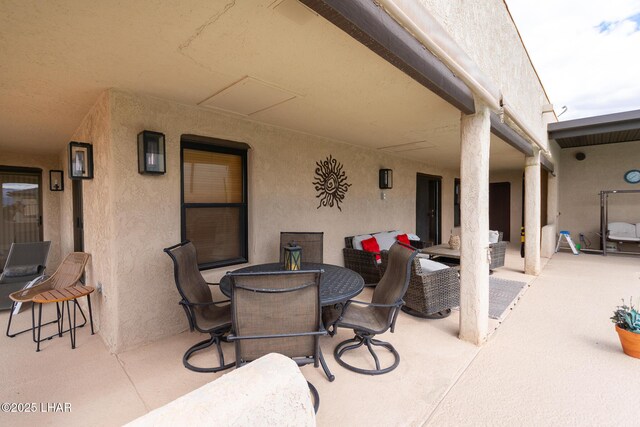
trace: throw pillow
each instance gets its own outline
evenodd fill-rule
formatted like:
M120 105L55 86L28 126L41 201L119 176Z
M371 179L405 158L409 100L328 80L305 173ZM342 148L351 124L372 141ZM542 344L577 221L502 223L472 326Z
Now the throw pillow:
M362 243L363 240L371 239L372 235L370 234L366 234L362 235L354 236L352 241L352 245L353 249L359 250L363 250Z
M407 234L400 234L396 236L396 240L406 245L410 246L410 243L409 238Z
M363 250L369 252L376 253L376 259L377 263L381 263L380 249L377 241L375 237L371 237L370 239L364 240L362 242Z

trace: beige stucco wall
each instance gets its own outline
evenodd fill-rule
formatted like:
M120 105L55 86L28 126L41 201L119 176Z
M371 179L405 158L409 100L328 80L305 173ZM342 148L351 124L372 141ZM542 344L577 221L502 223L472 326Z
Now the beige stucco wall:
M118 193L114 183L110 109L110 97L106 91L97 100L73 135L72 140L92 143L94 154L94 179L82 181L84 229L84 251L92 255L86 270L86 284L94 286L102 285L102 290L93 296L94 321L103 339L111 349L116 346L120 307L117 300L118 288L115 284L112 268L114 259L113 212L113 203L114 193ZM64 200L61 215L62 245L63 253L70 253L74 250L73 233L73 214L72 182L67 176L68 162L64 161L66 179ZM66 159L68 155L67 148L61 156Z
M251 264L278 260L279 231L323 231L325 235L324 260L328 263L343 265L344 236L393 229L415 232L416 173L420 172L443 177L443 234L452 227L453 188L455 172L322 138L254 122L239 116L119 91L111 90L100 98L73 137L94 144L95 178L84 183L85 250L93 255L88 277L90 284L102 283L103 292L96 303L102 308L101 334L112 351L117 352L188 328L173 279L171 261L161 250L180 241L180 137L185 133L244 142L252 147L249 153L249 256ZM319 207L313 186L315 163L330 155L342 163L350 184L342 209ZM137 171L136 135L144 129L162 132L166 135L167 153L167 174L159 176L140 175ZM394 189L386 191L386 200L381 199L378 187L378 170L384 167L394 169ZM215 281L234 266L203 272L207 279ZM70 227L65 229L65 248L71 243L72 231ZM71 210L71 192L65 200L65 219Z
M584 233L592 242L592 248L599 248L599 238L596 234L600 226L600 204L599 191L629 189L640 190L640 185L627 184L623 177L626 171L640 168L640 141L584 147L562 150L560 156L562 171L560 178L560 211L559 222L561 230L568 230L577 242L579 233ZM618 221L636 223L640 222L640 194L623 194L609 196L609 222ZM576 152L583 152L586 156L586 160L580 161L575 159Z
M57 156L53 155L39 155L0 151L0 165L9 166L38 168L42 169L42 175L43 239L51 241L51 246L47 263L48 273L51 274L59 264L61 260L61 255L59 219L60 205L62 198L70 191L65 182L65 188L63 192L53 192L49 190L49 171L53 169L61 169L61 165Z
M418 0L425 8L446 30L452 38L475 63L496 89L500 90L504 96L505 102L509 103L526 123L535 131L542 140L546 141L546 124L542 116L542 105L549 103L539 80L533 68L503 0Z

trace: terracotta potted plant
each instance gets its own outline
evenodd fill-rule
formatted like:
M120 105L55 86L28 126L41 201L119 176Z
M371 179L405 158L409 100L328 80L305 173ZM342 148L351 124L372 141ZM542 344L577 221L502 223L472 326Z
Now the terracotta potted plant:
M637 307L634 307L631 298L628 307L622 299L622 305L617 307L611 319L615 324L615 328L619 336L623 349L624 353L632 357L640 358L640 314Z

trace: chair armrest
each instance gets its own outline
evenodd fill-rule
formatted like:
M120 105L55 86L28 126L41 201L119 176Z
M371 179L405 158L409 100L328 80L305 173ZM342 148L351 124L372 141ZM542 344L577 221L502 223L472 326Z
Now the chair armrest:
M460 273L458 268L453 267L449 268L420 274L417 277L425 289L431 289L442 288L447 290L454 289L459 293L460 285Z
M345 267L356 272L362 276L366 284L377 284L380 280L382 276L380 266L377 262L376 257L377 253L348 248L343 248L344 261Z

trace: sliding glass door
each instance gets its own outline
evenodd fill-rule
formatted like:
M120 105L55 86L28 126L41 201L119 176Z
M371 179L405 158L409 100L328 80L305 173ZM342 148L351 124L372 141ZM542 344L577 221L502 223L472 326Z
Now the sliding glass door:
M42 241L42 200L41 177L42 173L41 169L10 167L0 166L0 185L2 189L2 199L0 207L0 268L3 267L12 242L29 242Z

